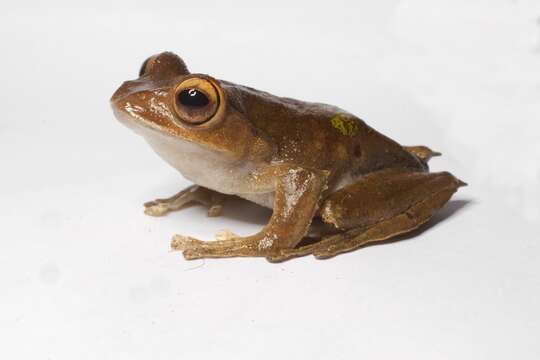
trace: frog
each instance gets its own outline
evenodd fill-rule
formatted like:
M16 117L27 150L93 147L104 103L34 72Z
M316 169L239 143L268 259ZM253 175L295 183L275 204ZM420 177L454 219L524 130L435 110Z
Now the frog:
M123 124L144 138L157 154L194 184L168 198L161 198L145 203L145 213L152 216L161 216L195 203L208 207L208 216L218 216L222 213L225 202L232 197L241 198L270 209L272 213L266 225L254 235L240 236L228 230L220 231L213 240L205 241L189 236L177 234L172 237L171 248L182 252L185 259L244 257L260 257L272 262L280 262L301 256L312 255L318 259L326 259L373 244L385 243L399 235L412 232L428 222L450 199L459 188L467 184L448 172L430 172L427 161L440 154L423 145L404 146L370 127L364 120L336 106L278 96L201 73L191 73L182 58L171 52L163 52L151 56L143 62L137 78L123 82L110 99L114 115Z

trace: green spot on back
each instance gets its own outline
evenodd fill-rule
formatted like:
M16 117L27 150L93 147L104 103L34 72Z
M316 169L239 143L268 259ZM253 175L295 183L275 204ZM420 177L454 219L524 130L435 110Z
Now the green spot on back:
M345 114L338 114L330 120L333 127L339 131L343 135L348 136L352 136L357 132L358 128L358 124L356 120L350 117Z

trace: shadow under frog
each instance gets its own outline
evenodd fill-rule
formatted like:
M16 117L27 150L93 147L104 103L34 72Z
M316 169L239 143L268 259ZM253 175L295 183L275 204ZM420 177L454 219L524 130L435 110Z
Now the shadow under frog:
M423 146L405 147L379 133L355 116L337 107L275 96L265 92L213 78L207 75L190 73L182 59L169 51L151 57L143 63L138 79L125 82L110 99L117 119L144 137L154 150L194 185L169 198L155 200L144 204L147 215L160 216L194 202L207 206L209 216L219 216L226 198L234 195L272 209L272 216L260 232L251 236L241 237L229 231L220 232L215 241L203 241L181 235L174 235L171 248L182 251L186 259L258 256L276 262L310 254L321 260L415 230L430 219L464 183L447 172L429 173L427 163L431 157L438 154ZM313 219L323 224L316 241L305 241Z

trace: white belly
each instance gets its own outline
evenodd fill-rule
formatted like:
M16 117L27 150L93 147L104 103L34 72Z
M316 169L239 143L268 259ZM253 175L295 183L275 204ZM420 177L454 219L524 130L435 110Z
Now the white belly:
M268 207L268 190L258 189L252 180L251 174L257 170L256 164L242 160L236 160L216 151L207 149L197 144L149 130L142 134L147 141L158 155L175 168L187 179L196 184L226 194L236 195Z

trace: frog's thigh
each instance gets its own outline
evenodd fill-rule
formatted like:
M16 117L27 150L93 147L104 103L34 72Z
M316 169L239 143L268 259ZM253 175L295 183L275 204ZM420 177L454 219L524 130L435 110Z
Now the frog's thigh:
M353 250L368 243L386 240L394 236L414 230L430 219L434 212L446 204L450 198L463 183L448 172L437 173L413 172L406 170L387 170L369 174L352 184L329 196L322 205L321 212L322 219L345 232L322 240L313 251L314 255L320 258L330 257L340 253Z

